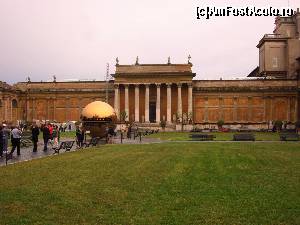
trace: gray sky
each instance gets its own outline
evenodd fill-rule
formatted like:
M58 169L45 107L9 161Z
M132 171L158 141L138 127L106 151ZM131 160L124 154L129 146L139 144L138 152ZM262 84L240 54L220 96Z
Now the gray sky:
M32 81L49 80L53 75L57 75L58 80L75 78L104 80L106 71L106 62L110 63L110 72L114 73L115 58L119 56L120 64L133 64L138 54L141 63L166 63L169 55L172 63L186 63L188 54L192 55L193 71L197 73L196 79L212 79L242 77L248 75L258 64L258 50L256 46L261 37L266 33L272 33L274 26L274 17L215 17L209 20L196 20L196 6L245 6L249 5L260 6L284 7L288 5L288 0L261 1L256 0L246 1L230 0L225 1L217 0L212 1L180 0L130 0L122 1L110 0L106 1L102 0L0 0L0 79L9 83L24 81L26 77L30 76ZM300 6L300 0L289 0L289 4L293 9Z

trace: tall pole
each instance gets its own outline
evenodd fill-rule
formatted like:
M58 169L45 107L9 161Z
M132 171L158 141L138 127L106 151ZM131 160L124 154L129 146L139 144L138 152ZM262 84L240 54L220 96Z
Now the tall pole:
M108 96L109 82L109 77L110 79L109 72L109 63L107 63L106 76L106 102L107 104L109 99Z

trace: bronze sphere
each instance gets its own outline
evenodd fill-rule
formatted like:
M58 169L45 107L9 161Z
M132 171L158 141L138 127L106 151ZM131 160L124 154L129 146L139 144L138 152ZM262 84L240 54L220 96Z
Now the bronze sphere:
M108 104L104 102L100 101L95 101L86 105L82 112L81 117L83 127L86 131L90 131L90 135L93 137L98 137L102 138L106 136L108 128L111 127L115 128L116 126L115 124L117 120L117 116L115 110Z

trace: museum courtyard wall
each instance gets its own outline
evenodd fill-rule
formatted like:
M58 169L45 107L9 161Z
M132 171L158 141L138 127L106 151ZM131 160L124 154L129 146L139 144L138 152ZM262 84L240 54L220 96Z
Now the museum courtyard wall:
M193 88L193 122L200 126L215 125L220 118L227 124L232 126L241 125L253 126L255 128L266 128L271 121L280 120L293 123L299 119L298 89L299 85L297 80L277 79L257 79L253 80L193 80L192 84ZM69 121L78 121L83 107L89 103L96 100L105 101L108 93L108 101L110 105L114 106L114 84L112 80L109 84L103 81L90 81L88 82L24 82L18 83L12 86L2 84L0 95L1 102L0 107L0 117L4 121L15 123L19 120L27 121L46 120L62 122ZM167 89L166 84L162 83L160 87L161 93L160 109L161 120L165 120L167 112ZM139 98L139 123L145 122L145 86L140 83ZM172 100L171 105L172 123L176 123L177 104L178 96L176 84L172 84L171 89ZM135 104L134 91L134 86L129 84L129 110L128 121L134 121ZM188 115L188 86L184 83L181 88L182 104L182 113ZM124 111L125 103L124 88L121 84L119 88L120 92L120 112ZM156 88L155 84L151 84L149 88L150 94L150 103L156 99Z

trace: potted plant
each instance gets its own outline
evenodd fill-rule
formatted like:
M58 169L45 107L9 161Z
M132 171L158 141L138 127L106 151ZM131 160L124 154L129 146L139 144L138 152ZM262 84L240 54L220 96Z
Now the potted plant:
M161 120L160 123L160 125L163 131L165 131L166 123L166 121L165 120Z
M281 131L283 123L281 120L276 120L274 124L275 128L276 128L277 132Z
M224 124L224 120L221 119L217 121L217 125L219 130L222 130L222 128Z

